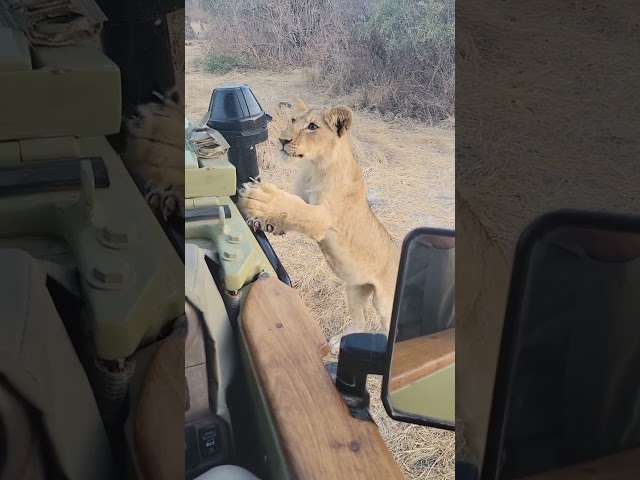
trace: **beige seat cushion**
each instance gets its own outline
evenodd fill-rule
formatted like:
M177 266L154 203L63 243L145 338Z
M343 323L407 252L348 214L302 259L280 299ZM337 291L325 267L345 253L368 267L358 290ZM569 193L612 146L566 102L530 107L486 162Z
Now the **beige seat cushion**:
M195 480L259 480L257 477L247 470L234 465L223 465L214 468L197 477Z

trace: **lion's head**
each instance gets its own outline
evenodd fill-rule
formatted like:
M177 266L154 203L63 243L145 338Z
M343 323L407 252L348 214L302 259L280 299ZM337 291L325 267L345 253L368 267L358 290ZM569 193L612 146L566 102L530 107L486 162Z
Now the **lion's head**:
M281 153L285 156L302 158L314 160L329 156L342 144L346 144L349 131L353 121L353 113L347 106L337 106L329 108L313 107L307 107L299 98L292 108L292 116L290 125L282 131L279 137Z

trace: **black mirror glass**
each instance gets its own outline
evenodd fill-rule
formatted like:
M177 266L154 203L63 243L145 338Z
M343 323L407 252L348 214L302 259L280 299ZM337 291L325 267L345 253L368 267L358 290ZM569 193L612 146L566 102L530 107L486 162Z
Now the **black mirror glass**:
M452 230L426 229L413 230L404 241L398 277L387 353L388 359L383 382L383 402L389 415L397 420L433 426L438 428L453 429L455 420L455 234Z
M559 212L543 217L524 234L518 247L504 327L482 478L506 480L535 476L570 467L640 446L640 384L638 374L640 366L640 222L611 216L576 212ZM583 478L576 473L570 470L565 478Z

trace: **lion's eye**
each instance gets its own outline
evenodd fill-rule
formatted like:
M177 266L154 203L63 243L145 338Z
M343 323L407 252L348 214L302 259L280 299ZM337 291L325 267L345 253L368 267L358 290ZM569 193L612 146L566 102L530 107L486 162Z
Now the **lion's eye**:
M308 129L314 131L312 130L317 130L318 128L318 126L316 124L312 123L310 125L309 123Z
M295 122L295 118L291 119L292 123L293 125Z

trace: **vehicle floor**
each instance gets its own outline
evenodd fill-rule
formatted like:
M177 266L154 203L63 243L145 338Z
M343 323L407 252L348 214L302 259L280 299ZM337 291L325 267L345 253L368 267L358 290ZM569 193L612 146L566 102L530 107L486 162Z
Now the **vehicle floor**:
M399 245L410 230L420 226L455 228L455 203L454 130L450 127L433 127L413 121L385 117L374 112L354 109L355 119L352 133L355 152L362 168L372 209ZM275 145L280 131L290 120L285 109L279 107L281 102L291 103L297 94L308 104L332 105L350 102L346 97L333 97L309 84L307 72L299 70L284 73L267 71L233 71L224 75L213 75L204 72L204 52L200 41L191 41L186 47L186 114L194 122L199 122L207 109L212 90L223 83L241 82L249 85L266 111L273 116L269 140L258 147L259 163L262 177L288 190L296 172L296 165L281 160ZM344 285L333 275L314 242L293 232L281 237L270 236L270 240L299 293L305 301L328 339L345 328L348 317ZM381 379L371 377L369 384L372 399L371 412L387 444L408 479L454 479L454 433L396 422L388 418L379 399ZM378 318L369 304L370 329L379 329Z

